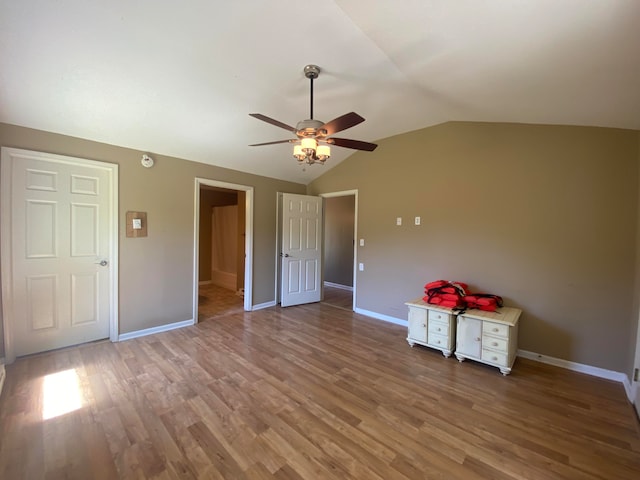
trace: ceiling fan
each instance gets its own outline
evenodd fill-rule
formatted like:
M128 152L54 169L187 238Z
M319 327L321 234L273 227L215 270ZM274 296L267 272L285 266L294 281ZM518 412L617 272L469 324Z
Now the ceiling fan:
M310 118L297 123L296 128L261 114L251 112L250 116L294 133L298 138L268 142L249 145L250 146L259 146L286 143L294 144L294 157L298 159L299 163L306 163L310 165L316 163L323 163L329 158L331 145L358 150L371 151L376 150L376 144L351 139L332 137L336 133L347 129L366 121L363 117L354 112L350 112L325 123L313 118L313 80L319 77L320 69L317 65L306 65L304 69L304 74L310 81Z

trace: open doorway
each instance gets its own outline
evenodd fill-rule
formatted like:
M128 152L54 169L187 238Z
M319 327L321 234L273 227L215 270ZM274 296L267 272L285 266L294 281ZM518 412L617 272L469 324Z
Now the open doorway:
M355 310L356 277L355 268L356 263L357 213L357 190L331 193L321 195L324 199L324 224L323 303L347 310Z
M194 316L198 322L245 310L252 310L251 293L252 198L253 188L210 180L196 179L195 273L194 278Z

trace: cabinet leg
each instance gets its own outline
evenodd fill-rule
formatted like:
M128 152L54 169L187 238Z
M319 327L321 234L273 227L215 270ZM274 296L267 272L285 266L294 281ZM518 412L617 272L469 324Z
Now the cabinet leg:
M463 362L465 359L464 357L457 355L456 354L456 358L457 358L459 362Z
M408 344L412 347L414 347L415 343L413 342L408 339L407 340Z
M512 369L506 368L500 368L500 372L501 372L503 376L506 376L510 374L511 370Z
M450 351L442 351L443 355L445 358L449 358L450 357L452 352Z

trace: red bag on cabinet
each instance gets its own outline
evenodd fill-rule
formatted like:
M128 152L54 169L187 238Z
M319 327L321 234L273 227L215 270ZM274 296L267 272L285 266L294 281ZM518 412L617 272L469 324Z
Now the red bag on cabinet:
M496 309L503 306L503 299L497 295L480 293L477 293L464 296L464 300L468 308L473 308L482 310L487 311L496 311Z

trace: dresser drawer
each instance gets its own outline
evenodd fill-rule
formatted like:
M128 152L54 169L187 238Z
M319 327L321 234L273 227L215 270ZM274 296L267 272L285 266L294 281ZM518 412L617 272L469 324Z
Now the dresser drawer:
M429 332L428 334L428 338L427 342L428 344L437 348L449 348L449 339L446 335L442 335L436 334Z
M442 335L448 335L449 331L449 325L448 323L438 322L430 320L429 319L428 325L428 329L429 333L432 333Z
M486 362L494 364L499 366L508 367L507 360L507 354L485 349L482 349L481 359Z
M508 337L509 330L509 326L507 325L497 323L489 322L485 320L483 323L482 330L483 334L493 335L494 336Z
M432 310L428 310L428 320L431 321L436 321L449 323L451 315L441 312Z
M499 338L488 336L483 336L482 345L484 349L489 349L493 351L508 353L508 342L506 338Z

